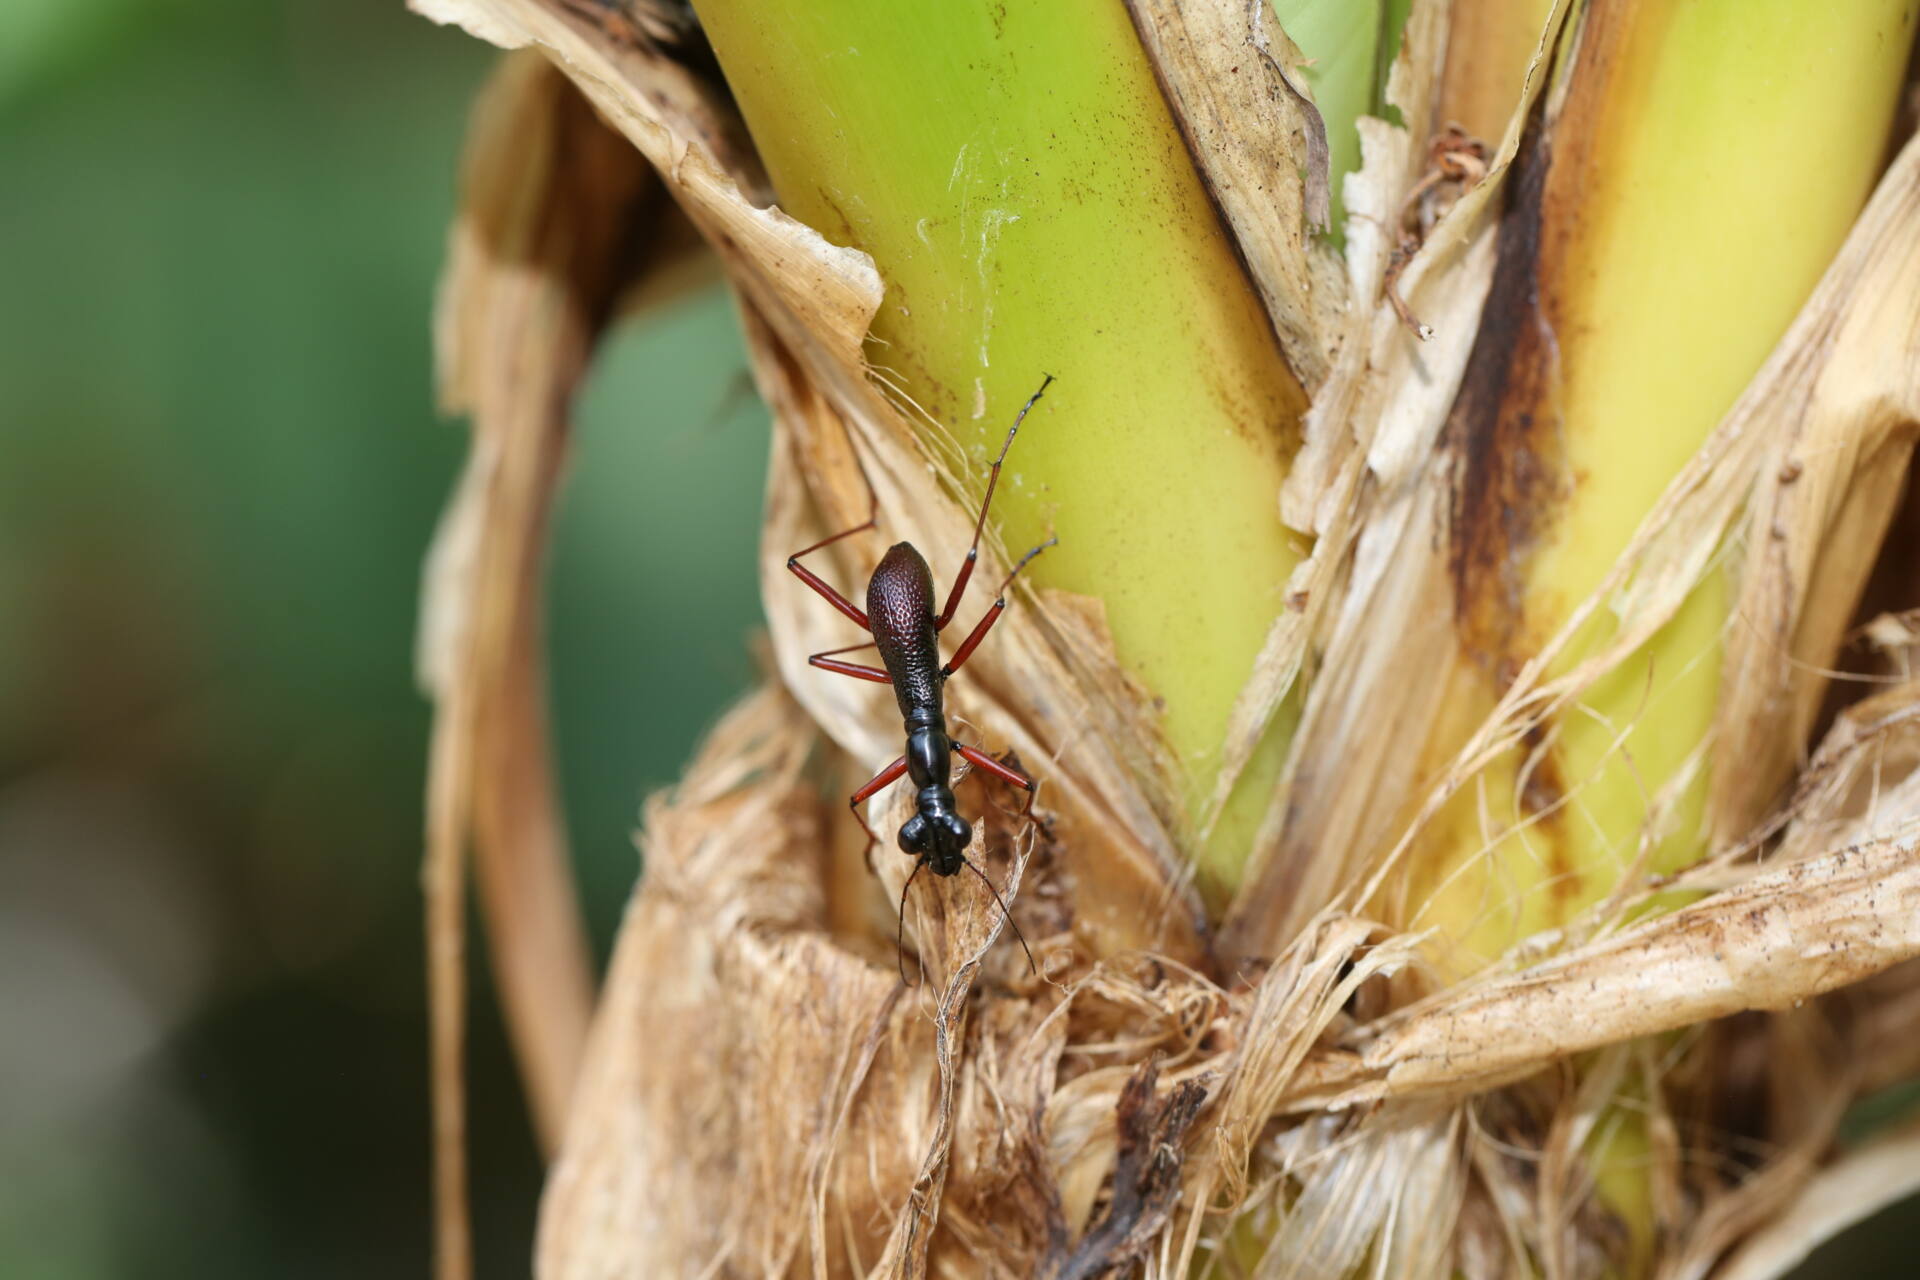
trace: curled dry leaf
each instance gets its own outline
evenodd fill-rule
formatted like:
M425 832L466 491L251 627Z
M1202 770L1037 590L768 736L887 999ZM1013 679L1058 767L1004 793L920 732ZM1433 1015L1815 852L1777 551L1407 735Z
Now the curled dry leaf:
M1400 1094L1475 1092L1529 1074L1544 1064L1629 1037L1658 1033L1752 1009L1776 1009L1877 973L1920 953L1920 810L1887 835L1757 876L1749 883L1504 978L1449 991L1429 1004L1414 1005L1375 1030L1364 1050L1314 1059L1296 1084L1303 1092L1283 1104L1307 1109L1340 1108Z
M629 146L602 125L568 81L541 58L506 60L482 96L475 118L436 322L442 408L472 419L469 462L428 558L418 666L436 705L429 772L427 876L434 1043L440 1258L447 1275L465 1273L463 1090L460 1084L464 966L462 858L472 844L503 1003L543 1145L556 1144L586 1033L592 994L588 956L549 759L541 581L550 513L566 449L570 399L619 288L635 236L644 234L663 198L660 186Z

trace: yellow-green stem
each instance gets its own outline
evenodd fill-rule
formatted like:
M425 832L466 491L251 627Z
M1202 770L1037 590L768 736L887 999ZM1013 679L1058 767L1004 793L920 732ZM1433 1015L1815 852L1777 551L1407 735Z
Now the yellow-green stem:
M994 512L1012 552L1057 533L1060 543L1032 568L1038 582L1100 598L1121 659L1164 705L1164 732L1186 770L1190 805L1209 793L1230 708L1283 601L1285 580L1304 548L1277 521L1276 500L1304 401L1185 150L1122 5L1113 0L1011 0L998 4L833 0L773 7L736 0L695 2L785 209L836 241L872 254L887 287L867 351L873 367L957 437L982 469L1018 406L1048 372L1058 380L1021 435ZM1261 803L1242 801L1216 828L1214 877L1232 881ZM1263 801L1282 753L1269 748L1241 789Z
M1538 207L1538 251L1520 294L1489 299L1490 325L1503 307L1528 309L1513 343L1497 337L1491 357L1504 384L1497 416L1481 418L1492 480L1455 555L1473 571L1462 596L1488 620L1467 637L1481 669L1457 677L1456 728L1491 703L1485 673L1518 666L1596 588L1656 500L1752 378L1828 264L1872 186L1912 38L1915 0L1868 0L1832 8L1785 0L1596 0L1584 10L1569 101L1535 163L1549 165ZM1454 800L1409 868L1401 924L1434 929L1457 946L1450 968L1470 970L1527 935L1563 924L1604 896L1644 851L1648 869L1668 872L1703 853L1702 808L1710 768L1687 772L1713 720L1728 580L1715 571L1639 656L1607 675L1541 737L1531 760L1515 752ZM1592 652L1611 626L1604 615L1561 658L1561 672ZM1434 762L1450 754L1458 741L1434 741Z

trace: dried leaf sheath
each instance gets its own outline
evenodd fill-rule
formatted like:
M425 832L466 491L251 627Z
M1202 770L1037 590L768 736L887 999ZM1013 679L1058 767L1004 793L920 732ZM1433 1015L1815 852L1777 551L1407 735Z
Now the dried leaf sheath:
M566 1277L690 1270L723 1256L738 1274L784 1273L799 1257L822 1259L821 1274L884 1274L928 1245L963 1250L972 1224L1049 1220L1046 1205L1059 1201L1066 1239L1038 1229L1000 1247L1015 1274L1035 1274L1088 1223L1081 1152L1103 1178L1119 1156L1112 1135L1131 1067L1160 1052L1174 1081L1209 1081L1209 1105L1185 1143L1182 1205L1167 1228L1175 1246L1191 1238L1193 1206L1220 1187L1243 1194L1250 1155L1258 1178L1268 1117L1390 1099L1402 1108L1292 1131L1293 1158L1381 1143L1426 1151L1453 1123L1431 1108L1532 1074L1577 1052L1748 1008L1785 1007L1920 953L1920 792L1846 820L1858 793L1842 787L1800 818L1828 836L1857 837L1841 850L1765 871L1692 907L1537 966L1366 1025L1341 1015L1370 977L1410 962L1413 939L1381 944L1366 922L1332 919L1310 932L1253 992L1225 993L1192 976L1117 962L1087 975L1069 994L1017 985L1018 965L1003 964L956 1030L952 1094L939 1089L932 992L902 994L885 958L852 956L824 935L817 860L797 856L833 813L802 775L812 729L784 695L759 693L717 729L673 799L649 810L649 876L626 922L563 1160L556 1168L543 1217L541 1275ZM1894 734L1849 735L1847 772L1872 772L1875 756L1920 748L1920 714L1909 714ZM920 1151L953 1152L939 1231L926 1230L932 1192L909 1199ZM1021 1165L1026 1115L1049 1137L1047 1165ZM1359 1218L1358 1251L1387 1223L1385 1204ZM1066 1045L1108 1044L1089 1072ZM943 1129L936 1097L952 1098L951 1130ZM978 936L946 951L963 957L978 947ZM1332 1029L1337 1047L1312 1047Z

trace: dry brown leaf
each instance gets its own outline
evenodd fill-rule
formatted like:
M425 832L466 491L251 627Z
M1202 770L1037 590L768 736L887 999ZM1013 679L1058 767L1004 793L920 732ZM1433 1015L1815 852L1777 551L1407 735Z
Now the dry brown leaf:
M930 1028L901 1002L892 972L847 954L817 931L822 911L817 862L799 853L816 843L825 814L803 771L812 748L813 730L776 689L741 703L716 729L673 796L650 803L644 847L648 875L623 924L563 1150L543 1201L536 1271L548 1278L697 1274L710 1264L745 1274L777 1274L804 1253L843 1248L878 1258L886 1234L874 1215L898 1206L915 1174L905 1154L927 1143L923 1103L935 1081ZM770 1206L803 1203L810 1187L821 1198L814 1214L770 1213Z
M471 418L473 439L468 465L429 556L420 641L421 677L437 703L429 769L428 892L442 1275L467 1273L464 1215L464 1093L460 1083L464 963L462 858L472 843L503 1004L543 1146L556 1144L586 1034L593 983L548 750L541 579L549 517L567 441L569 401L624 275L623 252L661 194L642 163L543 59L508 59L483 94L476 114L436 326L442 408Z
M717 729L674 796L651 805L645 843L648 874L623 927L569 1133L543 1207L539 1268L544 1277L695 1273L710 1264L749 1274L781 1274L803 1256L822 1274L922 1275L952 1267L927 1254L938 1240L954 1248L954 1222L979 1221L980 1199L1003 1190L998 1163L976 1153L999 1148L1010 1105L1042 1103L1051 1091L1066 1028L1031 991L995 985L985 1000L967 998L1003 925L977 881L922 878L931 906L927 986L902 993L890 962L858 957L826 937L817 850L832 812L803 774L816 731L781 690L754 695ZM1025 980L1019 953L1002 948L995 972ZM765 1205L791 1203L803 1187L806 1213L767 1213ZM667 1070L662 1045L698 1069ZM990 1022L1003 1050L980 1051ZM943 1217L942 1201L959 1195L960 1208ZM1004 873L1017 888L1021 859Z
M1446 69L1441 79L1438 118L1444 123L1458 123L1470 133L1488 137L1504 126L1519 95L1537 43L1535 27L1553 6L1550 0L1456 0L1451 4Z
M1715 896L1505 977L1454 989L1392 1017L1355 1053L1332 1054L1309 1061L1287 1106L1296 1109L1338 1108L1401 1095L1481 1091L1592 1048L1754 1009L1779 1009L1882 971L1920 953L1920 811L1914 811L1887 833L1838 851L1789 863Z
M1798 761L1798 745L1808 740L1834 663L1873 565L1859 550L1880 545L1900 501L1920 418L1920 234L1920 161L1910 147L1860 221L1850 268L1868 279L1841 308L1831 276L1788 341L1819 355L1818 364L1792 380L1775 375L1760 415L1769 438L1760 459L1745 536L1746 549L1727 647L1714 734L1739 753L1743 767L1715 773L1711 822L1719 843L1735 840L1759 821Z

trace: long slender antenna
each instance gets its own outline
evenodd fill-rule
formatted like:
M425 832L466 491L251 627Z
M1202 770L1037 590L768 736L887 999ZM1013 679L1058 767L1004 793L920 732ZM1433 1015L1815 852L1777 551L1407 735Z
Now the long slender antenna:
M915 878L928 863L924 857L918 860L903 887L899 907L896 942L897 963L903 986L908 986L904 965L904 912L907 893ZM916 965L924 974L924 966L916 955Z
M963 861L981 880L986 886L1003 913L1004 918L1015 934L1027 956L1031 971L1037 976L1038 970L1034 958L1022 933L996 888L991 881L977 865L963 854Z
M1000 585L996 593L997 597L1004 598L1006 592L1011 583L1028 563L1045 550L1058 545L1058 535L1050 536L1043 542L1027 551L1016 564Z
M985 517L998 481L1000 469L1025 418L1055 379L1052 374L1045 374L1039 387L1022 406L1010 427L998 456L991 466L989 482L983 502L977 518L973 544L976 549L983 530Z
M977 518L973 544L976 549L984 526L984 520L998 481L1000 469L1025 418L1034 405L1040 400L1054 379L1051 374L1045 374L1039 388L1032 394L1019 411L1010 427L997 457L991 465L988 486Z
M1043 380L1039 387L1029 398L1017 414L1011 426L1000 455L1000 460L1003 460L1018 429L1031 409L1042 397L1055 378L1050 374L1043 374Z
M1031 409L1054 379L1050 373L1017 414L998 455L991 466L986 491L979 509L968 553L949 593L945 606L937 616L935 631L943 631L955 612L973 572L978 558L978 549L984 528L984 523L994 495L1003 464L1020 426Z

